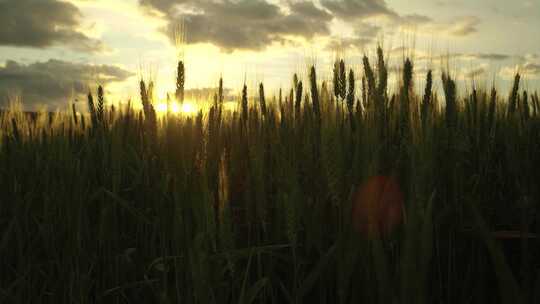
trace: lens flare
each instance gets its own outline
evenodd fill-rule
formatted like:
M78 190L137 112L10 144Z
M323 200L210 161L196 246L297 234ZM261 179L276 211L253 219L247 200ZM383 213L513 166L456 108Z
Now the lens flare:
M377 238L391 233L402 220L403 196L398 182L394 177L382 176L376 176L371 178L361 185L355 194L353 202L352 222L355 229L361 234L369 238Z

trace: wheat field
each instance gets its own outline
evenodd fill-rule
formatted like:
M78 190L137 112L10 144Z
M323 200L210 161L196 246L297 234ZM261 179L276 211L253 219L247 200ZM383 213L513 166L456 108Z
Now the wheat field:
M458 86L451 72L417 74L412 60L403 60L397 89L388 89L389 68L381 48L375 58L364 57L361 68L350 68L343 59L336 61L331 82L318 78L315 66L309 69L305 80L293 74L289 85L277 92L266 93L263 82L253 93L245 85L234 109L224 107L223 79L217 85L215 96L206 102L207 110L189 114L156 104L153 83L140 80L140 97L122 108L109 105L103 87L87 95L88 113L73 106L60 113L26 113L14 107L0 114L0 287L0 303L540 303L540 264L537 235L540 222L540 106L538 93L523 90L519 73L510 92ZM184 103L184 64L179 61L176 92L171 99ZM418 76L426 80L422 95L416 93L414 81Z

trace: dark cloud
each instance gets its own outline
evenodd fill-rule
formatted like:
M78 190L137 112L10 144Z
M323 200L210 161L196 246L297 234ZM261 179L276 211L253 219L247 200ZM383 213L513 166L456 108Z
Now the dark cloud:
M196 1L190 0L139 0L139 4L144 8L148 10L155 10L159 12L164 13L169 12L175 5L179 5L187 3L192 3ZM204 1L206 0L201 0Z
M37 105L48 105L54 108L61 107L65 107L69 98L87 93L89 85L94 84L98 81L106 85L113 82L123 81L133 75L131 72L115 66L105 65L98 65L94 66L85 64L72 63L58 60L50 60L45 62L38 62L27 65L21 64L14 61L8 61L4 67L0 66L0 105L5 106L9 98L13 95L19 96L22 100L24 107L28 109L35 109Z
M258 50L266 48L270 44L276 42L286 42L292 36L310 39L319 34L324 35L329 34L328 22L332 19L331 15L320 9L310 2L298 2L290 5L288 13L284 12L280 7L262 0L243 0L239 1L208 2L204 1L192 3L190 8L196 10L196 12L179 13L169 12L169 21L168 33L172 33L176 25L182 19L186 27L188 43L212 43L227 51L231 51L235 49L253 49Z
M411 15L406 15L398 17L398 22L403 25L411 25L416 26L428 24L434 21L429 17L423 15L415 14L409 14Z
M331 38L325 49L333 51L345 49L353 49L360 50L362 49L376 40L378 34L381 32L382 28L368 23L359 23L355 28L354 33L352 37L338 38Z
M504 54L492 53L481 53L477 54L469 55L470 57L474 59L485 60L498 61L510 59L512 58L512 56Z
M418 60L466 60L464 61L471 60L496 61L502 61L511 59L516 58L514 59L522 60L524 56L515 56L506 54L494 53L450 53L446 54L432 56L421 56Z
M389 7L385 0L322 0L318 1L296 0L282 0L277 4L268 0L138 0L141 7L147 11L157 13L168 21L168 26L163 32L169 35L174 43L173 34L178 24L184 24L187 35L187 43L211 43L226 51L232 51L238 49L260 50L275 42L282 43L291 42L291 36L299 37L309 40L318 37L330 38L327 49L340 45L344 47L361 47L372 42L381 29L370 26L371 18L378 17L389 33L400 27L410 27L452 36L467 36L477 31L480 19L473 16L457 17L450 22L444 23L419 14L400 15ZM330 24L332 20L342 21L354 29L354 35L338 39L331 36Z
M225 0L221 1L205 0L139 0L140 5L145 9L156 11L164 15L168 22L168 27L163 31L174 40L173 34L178 24L183 23L187 34L187 43L211 43L227 51L238 49L260 50L275 42L282 43L290 41L292 36L310 40L318 35L330 35L329 22L333 19L332 15L325 10L316 6L312 1L300 1L288 2L287 8L262 0Z
M87 36L79 30L81 13L77 7L72 4L56 0L0 0L0 45L16 46L21 47L33 47L42 48L57 45L66 45L76 50L88 52L92 52L101 51L105 49L104 45L99 41L91 38Z
M415 14L401 15L395 11L389 8L385 0L321 0L321 5L329 11L337 18L343 20L356 27L359 25L366 24L366 20L373 17L385 17L389 22L388 26L421 26L434 23L433 19L425 15Z
M329 40L325 48L325 49L329 51L339 51L347 49L353 49L360 50L364 48L368 45L374 41L370 38L360 37L347 37L345 38L333 38Z
M322 6L329 10L332 14L341 19L348 21L352 21L377 16L383 16L398 17L397 13L389 8L384 0L321 0Z
M302 1L300 2L293 2L289 4L291 10L296 13L302 16L315 19L322 19L327 20L331 17L329 13L324 10L320 9L311 2L306 1Z

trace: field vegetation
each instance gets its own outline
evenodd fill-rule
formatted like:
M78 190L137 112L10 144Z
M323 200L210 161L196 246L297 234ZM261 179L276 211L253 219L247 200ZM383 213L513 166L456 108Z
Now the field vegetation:
M492 89L458 88L452 73L426 73L423 94L415 93L415 65L409 58L403 61L397 90L388 90L389 68L381 48L375 58L364 57L362 69L350 69L343 60L336 60L332 81L318 79L316 67L309 68L306 80L294 75L289 86L269 97L262 82L255 93L243 86L236 111L224 108L223 79L206 110L188 115L167 106L158 112L151 82L140 81L140 109L132 103L121 107L109 105L102 87L87 96L89 112L80 112L75 103L66 112L26 114L14 108L0 113L0 303L461 303L540 303L540 274L538 245L540 189L540 108L538 93L521 90L519 73L509 94ZM178 63L177 87L169 101L183 103L185 74L183 62Z

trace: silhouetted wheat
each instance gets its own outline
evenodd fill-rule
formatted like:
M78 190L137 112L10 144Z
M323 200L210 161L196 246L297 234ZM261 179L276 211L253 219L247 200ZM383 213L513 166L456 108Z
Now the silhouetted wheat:
M184 98L185 74L185 69L183 61L179 61L178 64L177 68L176 89L176 98L179 103L183 103L184 102Z
M507 103L498 100L498 90L485 91L480 87L459 91L455 80L445 71L441 77L444 96L439 98L433 72L428 70L422 94L416 95L414 62L404 59L396 85L388 85L391 73L382 48L378 48L375 69L364 55L362 79L340 59L333 63L332 79L324 80L313 65L307 72L307 88L295 74L290 88L272 98L262 82L250 97L245 82L237 99L227 96L221 77L211 100L201 100L197 114L171 111L175 101L167 99L167 115L156 114L153 82L139 81L141 109L131 103L105 106L104 88L97 89L96 104L90 91L87 97L88 111L77 113L75 103L63 113L27 113L14 109L0 112L0 292L0 302L11 303L281 303L538 303L540 291L533 282L540 274L533 266L539 261L533 250L538 230L534 217L539 211L540 151L538 93L520 90L518 74ZM170 96L183 102L184 71L176 76L177 84ZM499 227L516 233L492 233ZM238 109L228 109L231 102L239 103ZM258 99L259 103L250 105L249 98Z

